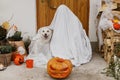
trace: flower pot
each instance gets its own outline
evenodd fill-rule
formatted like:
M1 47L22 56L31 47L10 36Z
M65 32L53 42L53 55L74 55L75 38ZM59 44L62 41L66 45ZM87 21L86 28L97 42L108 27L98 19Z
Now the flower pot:
M0 54L0 63L1 63L6 67L10 65L11 63L11 59L12 53L7 53L5 54Z
M15 45L17 47L23 46L24 48L24 43L21 39L21 41L9 41L10 44L14 46Z
M20 41L9 41L10 44L14 46L16 46L17 50L19 46L20 47L23 47L25 50L24 56L25 54L26 56L27 52L25 48L24 42L22 40Z

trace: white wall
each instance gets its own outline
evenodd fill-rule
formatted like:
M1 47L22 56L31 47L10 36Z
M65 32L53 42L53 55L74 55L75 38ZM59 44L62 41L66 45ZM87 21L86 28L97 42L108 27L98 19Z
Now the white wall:
M36 31L36 0L0 0L0 24L5 21L8 20L9 20L13 13L13 18L10 23L12 24L10 25L14 24L17 25L18 29L24 32L28 32L30 36L31 36L35 35ZM89 37L92 42L97 41L96 32L96 24L95 19L96 21L95 17L96 19L97 10L98 6L101 0L90 0L90 18L89 22L90 20L89 25Z
M97 37L96 33L97 25L98 24L97 21L96 17L98 13L99 9L101 5L101 0L90 0L90 10L89 23L89 37L92 42L96 42L97 41Z
M36 31L36 0L0 0L0 24L2 24L2 22L9 20L13 14L13 17L11 21L10 22L11 25L15 24L18 28L18 30L21 30L23 32L28 32L30 36L31 34L31 36L35 35Z

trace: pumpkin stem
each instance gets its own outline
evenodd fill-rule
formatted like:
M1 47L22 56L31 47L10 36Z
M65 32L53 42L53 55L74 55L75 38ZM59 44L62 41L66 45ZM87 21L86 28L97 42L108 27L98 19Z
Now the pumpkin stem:
M59 59L58 57L57 62L64 62L64 59L60 58Z

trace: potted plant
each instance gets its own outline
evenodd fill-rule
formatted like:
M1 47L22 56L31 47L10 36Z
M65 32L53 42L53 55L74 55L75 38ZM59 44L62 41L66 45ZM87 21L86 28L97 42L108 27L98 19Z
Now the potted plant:
M9 30L7 34L7 39L9 42L9 43L18 47L22 45L23 47L23 43L24 44L22 40L21 31L18 31L16 26L14 24Z
M8 40L4 41L3 41L1 45L0 43L0 63L2 63L5 67L9 65L10 65L11 61L12 52L16 50L15 48L16 47L11 45L6 41Z
M15 47L24 46L24 42L22 41L21 32L20 31L16 31L13 36L7 38L10 44L17 46Z
M13 36L9 37L8 36L8 40L13 41L21 41L22 40L21 33L20 31L16 31Z
M19 52L18 49L20 47L24 48L25 52L25 53L21 53L25 55L26 55L26 49L25 48L24 41L21 39L23 39L21 35L22 35L22 32L17 30L17 28L14 24L8 32L9 34L7 34L7 39L11 45L16 46L17 52ZM12 33L13 35L11 36ZM11 32L11 34L9 33ZM10 34L10 36L8 35ZM14 31L14 34L13 33Z

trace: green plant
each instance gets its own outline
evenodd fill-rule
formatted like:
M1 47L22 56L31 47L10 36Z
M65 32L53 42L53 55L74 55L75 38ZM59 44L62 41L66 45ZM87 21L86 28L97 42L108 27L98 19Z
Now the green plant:
M112 57L111 62L110 62L108 67L106 69L105 67L105 72L103 72L107 75L106 76L114 77L115 79L116 80L120 80L120 57L119 59L116 55L116 60L114 59L115 55L113 56Z
M14 35L10 37L8 37L8 40L13 41L21 41L22 40L21 33L20 31L16 31Z
M0 40L1 40L5 39L7 34L7 30L5 29L1 26L0 27Z
M4 45L0 46L0 53L3 54L9 53L12 52L12 46L8 45Z
M111 60L107 68L106 68L104 73L108 76L114 77L116 80L120 80L120 43L116 42L118 43L114 43L114 53L112 57L111 56Z
M0 54L4 54L9 53L16 51L16 47L11 45L11 43L10 45L6 39L1 41L0 42Z
M1 46L0 47L0 54L7 54L12 52L16 50L17 49L13 46L9 45L3 45Z

